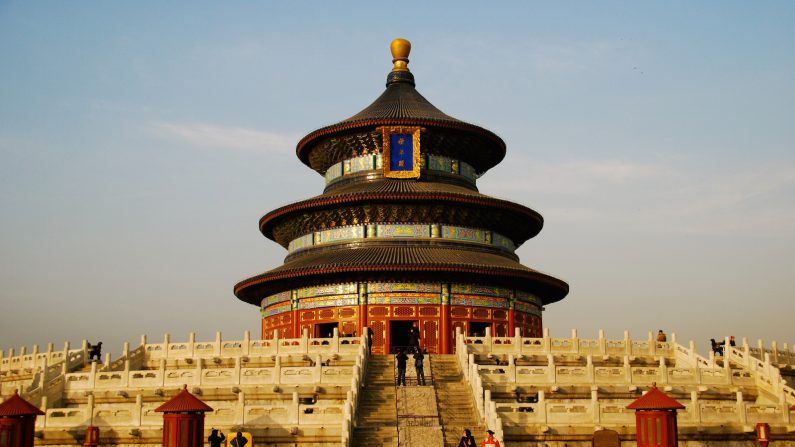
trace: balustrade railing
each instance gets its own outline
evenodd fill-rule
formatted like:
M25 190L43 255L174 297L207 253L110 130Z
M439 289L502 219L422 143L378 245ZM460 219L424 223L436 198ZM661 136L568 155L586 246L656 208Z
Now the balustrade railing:
M476 353L537 355L558 354L605 356L661 356L672 358L676 356L676 334L671 334L672 342L657 342L652 333L648 333L648 339L642 340L631 340L628 332L624 332L624 340L609 340L604 337L604 333L600 330L598 339L580 339L577 335L576 329L572 331L572 338L556 338L550 337L547 329L543 338L529 338L521 337L518 329L513 337L498 337L490 335L490 328L486 328L486 336L464 336L464 342L470 352Z
M293 425L335 427L342 426L342 432L349 418L349 401L321 400L313 404L301 404L297 392L292 393L292 399L268 404L258 404L246 402L245 392L239 392L237 401L212 401L213 411L207 413L205 423L211 426L286 426ZM106 404L96 403L93 396L89 396L88 404L76 407L60 408L47 408L44 415L37 418L36 423L37 430L55 429L77 429L91 424L102 428L109 427L120 428L157 429L163 426L162 414L154 411L161 403L144 402L140 397L133 402Z
M688 347L676 343L674 334L671 342L658 342L649 336L648 340L631 340L626 332L623 340L606 340L601 332L597 339L579 339L574 330L571 338L552 338L546 330L543 338L501 337L491 337L488 331L484 337L466 337L458 332L456 338L456 355L472 389L478 410L492 429L502 437L502 421L511 425L534 424L608 424L629 425L635 419L626 407L634 399L599 398L598 386L625 385L632 389L638 389L655 383L665 387L688 385L701 386L730 386L736 390L754 386L776 397L773 403L745 402L741 391L736 392L736 401L700 400L696 390L679 418L680 424L699 426L703 424L734 422L746 429L761 421L788 425L791 429L789 407L795 400L795 391L788 387L770 361L771 353L765 353L764 361L755 358L750 350L731 347L728 338L724 344L729 348L721 366L712 353L708 359L697 353L692 341ZM499 383L534 386L591 385L592 393L591 402L551 401L545 399L544 390L539 390L536 403L493 402L489 385ZM586 360L585 365L555 365L555 358L574 354ZM658 365L631 365L633 357L650 357L658 359ZM603 360L613 355L623 359L623 365L593 363L600 354ZM524 357L532 357L533 363L521 364ZM489 364L477 364L476 355ZM545 356L547 364L538 364L538 359ZM674 366L667 364L667 359L674 359ZM731 368L734 364L743 368Z
M144 402L142 393L137 395L134 402L108 404L95 402L93 391L154 388L156 393L165 388L178 388L184 384L194 387L261 384L288 385L308 384L349 385L345 400L320 400L312 404L301 403L295 391L291 400L276 404L256 404L245 401L245 389L237 389L237 402L213 402L214 411L207 414L207 423L214 425L242 426L248 423L259 425L308 425L334 427L339 426L342 443L349 446L363 378L367 365L367 337L335 337L316 341L307 337L296 339L253 341L222 341L218 335L215 342L205 343L200 342L147 344L144 337L140 346L129 352L126 346L122 357L105 365L95 362L87 372L68 373L68 365L76 365L85 359L85 350L69 352L60 364L57 375L41 382L31 396L46 413L36 421L38 430L83 427L93 420L93 424L102 427L158 428L162 426L162 415L154 412L159 403ZM85 391L88 398L87 404L66 408L49 408L48 402L58 402L67 392ZM193 366L189 368L167 368L170 357L185 359L187 351L193 353ZM273 366L246 368L246 362L257 357L272 360ZM234 367L216 367L215 360L220 357L234 358ZM159 369L139 369L148 360L158 360ZM307 363L302 366L294 366L295 363Z
M89 371L73 372L87 364L88 344L84 341L81 349L70 350L67 342L63 351L53 351L50 344L47 352L26 354L24 347L19 355L0 355L0 371L6 384L17 384L16 378L22 373L19 384L25 398L46 411L45 415L37 419L38 429L84 427L93 417L94 425L146 428L162 426L162 415L152 411L160 404L144 403L140 393L134 403L94 404L94 390L154 389L155 394L164 388L177 388L185 384L196 387L265 384L281 385L324 384L331 386L350 385L344 401L320 401L312 405L300 403L295 392L292 402L275 405L256 405L245 402L245 391L238 389L238 403L213 402L214 411L206 416L209 424L241 426L248 422L264 425L296 425L340 426L342 443L349 446L363 378L367 367L367 337L340 337L335 330L332 337L320 339L309 338L307 333L296 339L251 340L247 331L243 340L222 340L220 332L212 342L195 342L195 334L190 334L188 342L172 342L167 334L163 343L147 344L145 336L141 338L141 344L133 350L125 343L121 356L112 362L109 355L105 363L93 362ZM88 404L67 408L47 408L60 402L65 394L73 391L86 392ZM159 365L156 369L144 369L150 361ZM245 364L253 359L257 361L253 368ZM230 361L235 364L231 367L222 367Z

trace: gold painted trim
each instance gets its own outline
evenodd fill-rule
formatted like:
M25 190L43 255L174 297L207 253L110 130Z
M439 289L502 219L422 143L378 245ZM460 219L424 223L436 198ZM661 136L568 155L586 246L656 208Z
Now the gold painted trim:
M383 176L389 178L420 178L420 163L421 159L420 144L420 133L423 128L414 126L410 127L402 126L383 126L376 129L382 131L382 156ZM410 171L393 171L390 169L391 161L391 147L390 136L395 133L412 135L412 162L413 169Z

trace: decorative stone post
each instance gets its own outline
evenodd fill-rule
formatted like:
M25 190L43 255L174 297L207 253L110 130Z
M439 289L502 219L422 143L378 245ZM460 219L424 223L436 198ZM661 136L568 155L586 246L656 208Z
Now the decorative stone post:
M0 447L32 447L34 443L34 433L36 416L46 414L38 408L34 406L19 396L16 389L13 395L3 402L0 406Z
M635 410L636 420L636 439L638 447L678 447L678 431L676 410L686 407L658 389L655 382L649 391L626 407Z
M204 443L204 413L213 409L186 390L188 385L184 385L182 390L174 397L157 408L155 411L164 413L163 438L162 447L202 447Z

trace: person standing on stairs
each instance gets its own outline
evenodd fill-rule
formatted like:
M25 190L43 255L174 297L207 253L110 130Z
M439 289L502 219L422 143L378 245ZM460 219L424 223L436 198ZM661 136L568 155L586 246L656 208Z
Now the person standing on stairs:
M427 354L427 349L422 352L418 347L413 356L417 379L418 385L425 386L424 369L424 353Z
M401 385L406 386L406 369L408 357L401 347L400 349L399 347L396 357L397 368L398 372L397 379L397 386Z
M501 445L498 440L493 437L494 433L492 430L487 430L487 437L483 442L480 447L501 447Z
M477 447L476 439L471 435L471 431L468 429L464 429L464 433L459 442L458 447Z

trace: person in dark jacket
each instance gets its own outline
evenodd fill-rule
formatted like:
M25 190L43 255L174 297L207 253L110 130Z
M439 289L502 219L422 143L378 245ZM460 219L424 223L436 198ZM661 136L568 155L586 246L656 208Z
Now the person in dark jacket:
M424 370L424 353L428 354L426 349L423 354L418 348L413 356L416 373L418 384L423 386L425 385Z
M233 438L230 442L232 446L233 447L245 447L245 446L248 442L248 440L243 436L242 432L238 431L235 438Z
M464 429L464 434L461 438L458 447L478 447L475 439L472 435L470 429Z
M211 430L211 434L208 438L208 441L211 447L220 447L225 439L225 435L221 432L219 435L219 430L214 428Z
M399 347L396 357L397 368L398 372L397 381L397 385L400 386L401 384L406 387L406 369L408 357L401 347L400 349Z

